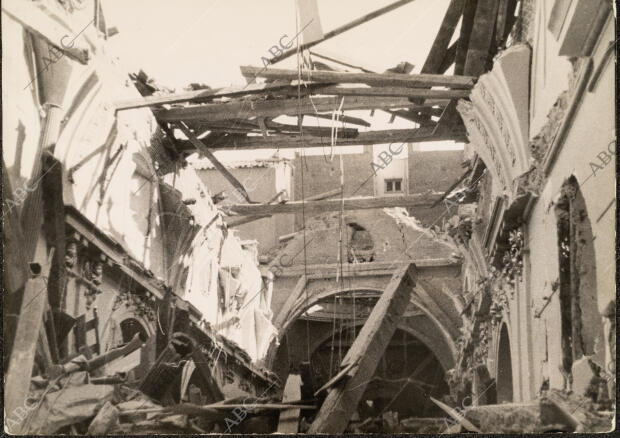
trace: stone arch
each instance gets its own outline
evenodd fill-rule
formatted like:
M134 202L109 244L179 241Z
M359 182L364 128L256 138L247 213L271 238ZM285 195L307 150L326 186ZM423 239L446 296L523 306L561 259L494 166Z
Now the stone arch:
M421 331L410 325L405 323L402 323L397 326L397 330L400 330L416 338L426 345L428 349L432 352L439 362L444 372L454 367L454 362L453 357L447 355L445 349L442 350L440 346L435 342L431 342L433 341ZM314 341L310 346L310 355L331 336L331 333L327 333ZM359 326L364 325L364 321L359 321L354 325ZM345 328L349 328L353 326L353 324L347 324L342 327Z
M285 335L294 322L307 310L322 300L339 294L351 292L373 292L382 293L384 289L369 287L360 288L354 287L341 287L332 289L310 296L308 301L303 300L295 304L294 309L283 323L279 330L277 337L273 342L267 355L265 363L267 368L272 369L279 350L279 341L283 339ZM432 339L421 331L408 326L406 331L422 341L435 355L447 369L451 368L454 364L456 355L456 347L446 328L442 326L437 317L424 306L415 304L424 313L441 335L443 342L437 343L437 339Z
M562 366L566 373L571 374L573 363L585 355L601 354L599 363L604 363L603 348L594 348L603 345L604 337L602 319L598 312L598 300L595 256L592 230L584 198L576 178L572 175L563 183L559 197L555 205L555 211L557 223L557 238L559 277L559 292L561 327Z
M149 336L147 331L143 324L134 317L130 317L123 320L119 323L123 343L128 343L137 333L142 341L142 342L146 342Z
M498 403L509 402L513 402L513 382L512 359L509 333L507 324L504 321L501 325L499 330L497 346L496 371L496 379L497 401Z
M144 344L140 354L140 364L133 371L135 379L142 376L148 369L155 359L156 351L156 323L143 316L134 305L122 305L112 311L103 329L102 344L102 352L108 351L113 348L126 342L138 332Z
M431 403L428 396L439 398L449 395L449 387L446 380L446 369L426 343L422 342L414 336L406 325L400 324L389 341L385 351L366 387L361 400L371 404L360 403L359 412L361 417L375 416L388 410L397 412L402 416L439 416L444 413ZM320 387L332 378L339 370L339 364L351 345L351 340L354 335L352 331L353 323L343 327L342 338L344 345L343 350L339 351L339 339L337 334L333 339L330 333L314 340L310 360L311 377L314 387Z

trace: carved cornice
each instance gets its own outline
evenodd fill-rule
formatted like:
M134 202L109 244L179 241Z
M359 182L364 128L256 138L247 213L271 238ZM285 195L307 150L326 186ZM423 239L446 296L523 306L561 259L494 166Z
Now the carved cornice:
M518 177L529 169L531 155L527 146L529 127L528 99L530 51L528 45L520 44L512 47L503 52L496 60L492 71L482 76L471 93L471 102L460 100L457 106L465 124L470 142L489 170L496 184L497 189L511 201L517 192L515 181Z

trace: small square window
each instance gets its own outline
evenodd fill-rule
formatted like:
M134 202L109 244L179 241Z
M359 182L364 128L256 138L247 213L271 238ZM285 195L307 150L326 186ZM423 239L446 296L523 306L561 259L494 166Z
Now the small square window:
M402 179L387 179L389 180L385 180L385 192L387 193L391 193L402 192Z

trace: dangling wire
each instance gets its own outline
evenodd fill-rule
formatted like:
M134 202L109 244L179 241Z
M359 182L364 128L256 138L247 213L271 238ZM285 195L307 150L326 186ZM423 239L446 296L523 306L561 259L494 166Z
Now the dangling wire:
M301 110L301 81L302 83L301 68L302 58L299 41L299 18L297 13L296 15L296 46L297 66L298 76L297 91L298 109L297 113L298 119L298 127L301 139L303 140L303 128ZM304 259L304 274L307 279L307 249L306 236L305 213L304 173L304 167L302 164L301 169L301 183L302 205L302 223L303 241L304 245L303 249ZM306 318L307 360L309 364L311 360L310 343L310 331L308 318ZM307 288L305 288L305 302L309 304L309 296ZM305 157L303 144L302 142L301 154L303 162Z

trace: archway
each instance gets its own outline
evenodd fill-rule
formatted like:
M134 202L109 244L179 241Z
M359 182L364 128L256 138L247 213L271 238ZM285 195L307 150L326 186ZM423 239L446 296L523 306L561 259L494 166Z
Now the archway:
M575 177L571 176L562 186L561 193L555 207L557 222L559 268L559 293L561 325L562 365L566 373L570 375L573 363L584 355L601 354L598 363L604 363L603 351L595 351L595 344L603 345L604 337L602 320L598 312L598 308L595 255L591 225L587 211L585 201Z
M142 342L146 342L148 338L148 334L147 331L141 323L137 319L133 318L128 318L121 321L120 325L122 337L122 342L127 343L131 341L137 333L142 341Z
M496 380L497 396L497 402L500 403L513 401L513 386L512 363L510 343L507 326L504 322L500 330L499 336L497 358L497 376Z
M278 328L278 336L272 343L264 362L265 367L278 372L284 372L289 368L282 365L283 355L282 348L283 342L286 342L286 337L296 322L307 316L307 312L318 305L342 297L343 301L355 294L357 305L352 306L359 311L362 306L358 304L362 299L371 297L376 300L384 290L367 286L362 288L356 287L326 289L320 288L318 293L314 293L307 297L303 294L291 311L287 312L287 317ZM410 334L425 342L447 370L453 366L456 359L456 346L447 329L440 323L435 315L420 303L416 301L415 308L426 317L424 328L420 328L411 326L406 329ZM350 322L357 321L358 325L363 323L367 315L359 315L354 318L344 316ZM301 340L306 337L305 332L299 334ZM295 345L288 345L288 349L295 348ZM407 311L403 317L408 316ZM332 315L330 311L330 321ZM309 346L304 348L309 350Z
M439 360L423 342L403 329L397 329L390 341L361 400L358 410L359 421L372 417L378 417L387 412L397 412L399 418L416 417L441 417L444 413L430 400L430 396L439 399L449 394L449 388L445 380L445 372ZM335 376L339 370L339 365L352 343L360 327L346 326L326 339L311 352L311 370L312 386L317 389Z

